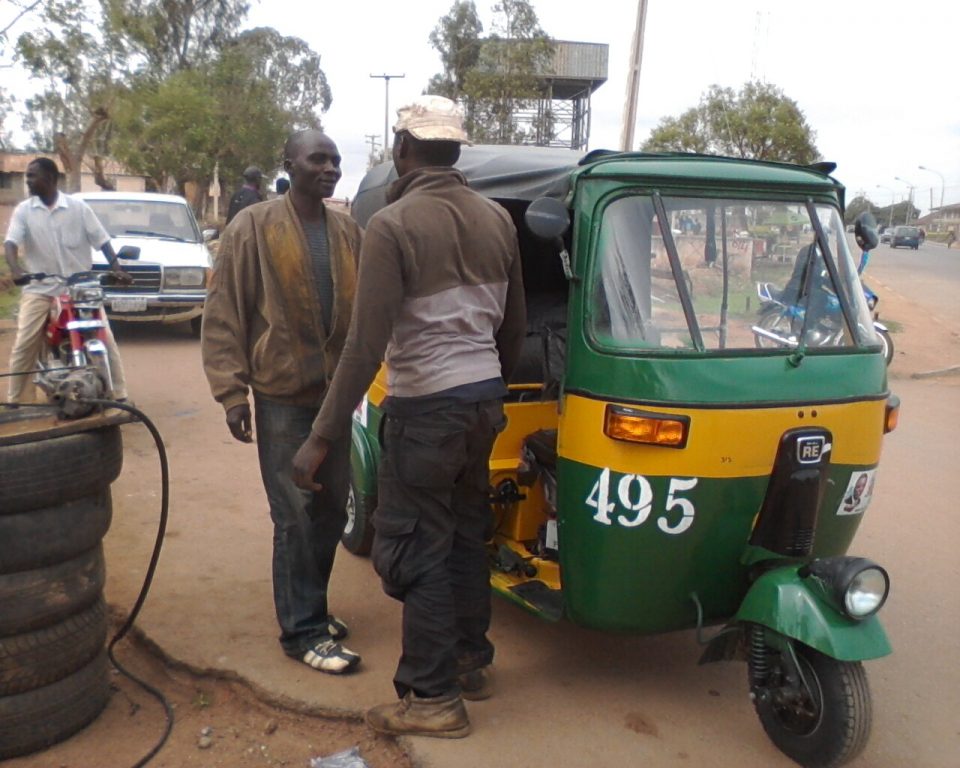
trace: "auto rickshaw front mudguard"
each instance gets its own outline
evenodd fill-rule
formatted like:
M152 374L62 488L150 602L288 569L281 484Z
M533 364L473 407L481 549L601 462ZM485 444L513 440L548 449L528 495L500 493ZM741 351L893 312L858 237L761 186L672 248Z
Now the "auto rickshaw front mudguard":
M742 649L738 628L754 625L764 626L773 634L798 641L828 656L841 661L862 661L888 655L892 650L885 631L875 615L858 621L843 615L838 608L831 604L815 586L799 575L797 564L773 569L762 574L751 586L727 629L718 634L710 643L702 658L701 663L736 657Z

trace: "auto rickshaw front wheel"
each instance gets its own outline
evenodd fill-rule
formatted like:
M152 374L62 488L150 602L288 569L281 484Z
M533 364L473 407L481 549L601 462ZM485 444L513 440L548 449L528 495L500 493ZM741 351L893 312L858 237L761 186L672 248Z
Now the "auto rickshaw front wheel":
M757 669L758 661L754 656L749 662L756 711L767 735L782 752L805 768L836 768L855 758L865 747L871 728L872 704L866 675L861 663L838 661L807 646L796 644L796 657L799 668L784 654L770 650L762 664L765 669Z

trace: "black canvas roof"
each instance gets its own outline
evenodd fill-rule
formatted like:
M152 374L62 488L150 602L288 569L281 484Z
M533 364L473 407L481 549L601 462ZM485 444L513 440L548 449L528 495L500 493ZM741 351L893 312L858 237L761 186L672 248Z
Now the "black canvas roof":
M577 151L557 148L522 146L479 145L463 147L456 167L465 175L471 188L489 198L530 201L544 196L563 199L569 190L569 176L584 155ZM364 227L372 215L385 205L386 190L397 177L391 161L375 167L368 172L361 182L351 208L353 218Z

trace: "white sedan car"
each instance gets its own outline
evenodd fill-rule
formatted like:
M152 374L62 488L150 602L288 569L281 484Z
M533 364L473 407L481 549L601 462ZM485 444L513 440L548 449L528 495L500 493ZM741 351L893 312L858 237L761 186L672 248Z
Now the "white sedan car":
M105 286L105 305L112 321L190 322L194 335L199 335L202 314L212 264L211 257L191 209L185 199L175 195L129 192L76 193L90 206L112 238L114 251L128 245L140 248L140 257L137 261L121 260L123 268L133 276L132 286ZM107 263L98 250L94 255L94 270L107 269Z

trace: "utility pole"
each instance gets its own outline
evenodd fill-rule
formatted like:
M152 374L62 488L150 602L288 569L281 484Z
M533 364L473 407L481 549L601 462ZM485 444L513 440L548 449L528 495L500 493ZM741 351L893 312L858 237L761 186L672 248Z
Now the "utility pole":
M396 78L401 79L405 77L405 74L396 75L386 74L382 74L378 75L370 74L370 78L381 79L385 80L385 105L384 126L383 143L384 159L388 158L390 145L389 138L389 84L390 80Z
M627 89L622 128L620 147L621 151L629 151L633 150L638 95L647 5L647 0L639 0L638 5L636 25L631 50L630 61L627 79Z
M370 161L370 166L372 167L378 145L376 134L366 134L365 138L370 147L370 151L369 155ZM386 157L383 158L385 161Z

